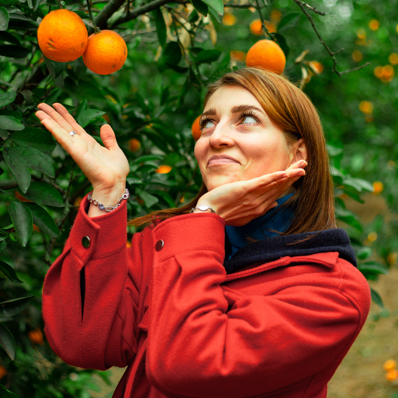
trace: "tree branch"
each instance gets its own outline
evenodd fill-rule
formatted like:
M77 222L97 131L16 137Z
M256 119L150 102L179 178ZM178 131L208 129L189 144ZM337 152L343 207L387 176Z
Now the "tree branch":
M318 11L315 7L311 6L308 4L300 0L293 0L298 4L304 6L302 7L307 7L307 8L315 13L320 15L324 16L327 14L324 12Z
M100 28L105 29L107 28L107 22L110 17L122 6L125 0L110 0L108 3L96 17L95 20L95 24Z
M338 71L336 67L337 65L337 61L335 55L345 50L342 47L340 50L333 52L325 42L319 33L316 27L312 18L307 11L306 7L317 13L321 15L325 15L325 13L318 12L312 7L300 0L294 0L299 6L302 10L305 15L310 22L312 26L314 31L322 44L330 55L333 60L333 66L332 71L336 73L340 77L344 74L348 73L352 71L358 70L370 65L370 62L365 63L365 64L352 69L341 72Z

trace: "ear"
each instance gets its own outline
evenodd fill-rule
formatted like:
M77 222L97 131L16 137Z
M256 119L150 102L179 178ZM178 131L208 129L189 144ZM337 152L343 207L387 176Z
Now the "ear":
M300 138L299 140L294 143L291 147L291 164L292 164L301 160L307 160L307 148L303 138Z

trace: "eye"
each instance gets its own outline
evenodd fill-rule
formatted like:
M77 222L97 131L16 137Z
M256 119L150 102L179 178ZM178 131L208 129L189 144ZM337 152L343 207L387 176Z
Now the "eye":
M203 129L212 127L214 124L214 122L210 119L205 119L200 122L200 128Z
M241 120L242 120L242 124L253 124L257 123L257 119L254 116L250 115L244 115Z
M243 124L251 124L251 125L260 123L258 117L251 112L246 112L248 113L243 113L240 118L240 123Z

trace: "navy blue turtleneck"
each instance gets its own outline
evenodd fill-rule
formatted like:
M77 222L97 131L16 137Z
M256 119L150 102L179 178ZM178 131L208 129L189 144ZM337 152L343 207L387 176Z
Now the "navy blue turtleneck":
M285 232L289 226L294 215L293 210L285 207L280 206L293 196L293 192L288 194L277 200L278 206L272 209L262 216L253 220L246 225L238 227L230 226L226 226L226 235L230 245L228 252L226 253L229 259L240 249L252 241L258 241L278 235L278 232Z

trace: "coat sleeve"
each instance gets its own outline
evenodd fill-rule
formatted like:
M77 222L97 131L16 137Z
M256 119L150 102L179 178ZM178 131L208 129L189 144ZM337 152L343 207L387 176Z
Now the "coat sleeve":
M154 242L159 241L154 257L153 282L151 296L151 318L148 337L148 349L146 367L149 380L167 395L178 397L232 397L264 396L312 377L345 354L365 321L369 305L369 292L362 293L363 303L356 303L343 295L337 284L336 289L331 289L316 283L289 286L273 295L243 294L233 300L228 300L228 288L221 288L226 276L223 265L224 255L224 224L221 218L213 214L195 214L181 216L165 221L154 229Z
M53 350L66 362L74 366L104 370L112 366L126 367L136 353L136 316L139 297L140 264L130 264L129 250L135 249L126 247L127 237L126 229L127 215L125 200L116 210L94 218L89 218L84 210L88 207L87 196L82 201L69 237L62 253L50 268L45 278L43 289L43 314L46 336Z

